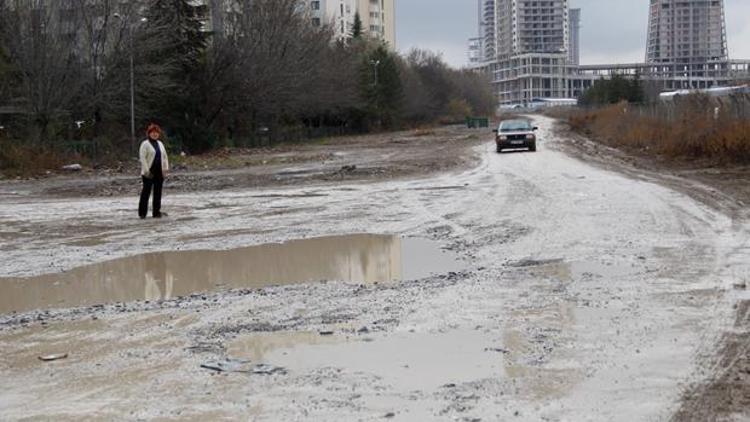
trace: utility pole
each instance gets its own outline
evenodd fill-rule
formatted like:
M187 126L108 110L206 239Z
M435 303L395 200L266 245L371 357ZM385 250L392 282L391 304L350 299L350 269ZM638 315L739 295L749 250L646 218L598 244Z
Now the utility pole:
M129 56L130 90L130 112L131 146L131 153L135 153L137 144L135 130L135 94L134 71L134 45L132 23L130 19L125 20L121 14L115 12L114 17L124 22L127 26L128 33L130 54ZM147 21L146 17L139 19L142 23Z

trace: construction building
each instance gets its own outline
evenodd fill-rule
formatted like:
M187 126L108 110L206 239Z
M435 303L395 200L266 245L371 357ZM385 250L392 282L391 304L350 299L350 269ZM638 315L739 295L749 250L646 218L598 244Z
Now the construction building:
M493 78L495 91L501 104L519 104L530 103L536 98L569 98L570 94L566 79L567 69L569 65L568 51L570 42L568 0L486 0L481 3L480 25L484 26L485 44L486 60L484 69L490 72Z
M469 66L472 67L480 66L484 62L483 53L483 39L479 37L474 38L470 38L468 41L468 58Z
M485 62L493 61L496 57L495 50L497 41L496 30L497 25L495 17L496 17L496 0L479 0L479 38L482 38L482 51L481 56Z
M645 63L589 65L580 65L580 39L581 9L569 9L567 0L480 0L479 25L483 46L482 65L473 65L491 74L495 92L501 105L525 105L548 99L575 99L599 78L610 78L616 75L653 82L664 91L683 89L704 89L732 85L739 79L750 79L750 60L728 60L724 0L651 0L649 8L648 40Z
M652 0L650 6L646 59L646 63L658 66L662 71L671 73L674 80L670 88L710 88L727 75L729 70L726 34L724 0Z
M569 10L569 18L568 22L569 28L568 57L568 62L571 64L576 65L580 64L580 40L581 18L581 9L579 8Z
M478 17L477 15L478 29L477 36L469 39L468 42L468 62L470 67L479 67L487 61L485 47L486 44L485 29L489 26L485 24L484 11L484 7L485 3L495 4L493 0L477 0L477 5ZM494 38L494 35L489 38ZM494 20L494 15L492 19Z

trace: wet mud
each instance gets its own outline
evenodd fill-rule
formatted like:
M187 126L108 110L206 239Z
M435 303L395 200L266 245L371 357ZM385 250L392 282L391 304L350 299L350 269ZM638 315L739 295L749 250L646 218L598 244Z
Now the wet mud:
M21 198L2 203L0 221L19 233L2 237L3 274L20 277L74 270L82 263L103 264L138 253L142 262L124 261L137 276L133 282L134 302L0 314L0 370L4 381L0 401L0 419L78 420L82 419L316 421L385 420L666 421L679 412L689 387L716 379L741 387L742 358L723 361L731 378L712 378L717 347L731 330L739 330L731 304L745 293L739 287L750 263L746 224L655 181L603 170L555 151L558 141L550 121L540 117L540 148L536 154L494 154L489 132L484 145L460 153L482 160L460 172L432 173L425 177L365 182L366 163L329 181L299 178L300 163L279 170L298 185L169 196L170 220L140 222L128 209L132 197L106 200L48 199L42 207ZM187 259L186 251L222 250L230 254L245 246L287 241L370 232L404 234L400 247L391 235L347 245L345 253L331 253L347 264L313 276L292 274L296 281L234 286L219 279L179 294L179 283L162 282L183 277L232 279L223 267L241 267L246 260L259 267L274 265L268 254L253 259L241 254L213 268L203 255ZM280 266L320 268L329 247L323 243L302 248L311 259L298 261L290 254ZM146 257L169 251L163 266L173 268L147 279ZM404 143L379 146L378 157L397 157ZM462 271L436 265L454 261L442 248L458 255ZM394 270L396 260L430 270L408 275L407 266ZM384 280L399 272L401 281L365 281L365 273ZM430 238L434 243L406 246L411 237ZM66 358L44 363L39 356L67 354ZM730 392L734 405L743 403L741 389ZM100 228L78 234L75 226ZM709 418L734 413L708 412ZM362 149L362 161L374 155Z

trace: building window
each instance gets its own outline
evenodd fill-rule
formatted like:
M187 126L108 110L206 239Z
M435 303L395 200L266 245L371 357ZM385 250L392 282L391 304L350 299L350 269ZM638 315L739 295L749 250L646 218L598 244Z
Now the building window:
M319 27L321 24L321 19L319 18L312 18L312 25L316 27Z
M312 10L320 10L320 1L311 1L310 5Z

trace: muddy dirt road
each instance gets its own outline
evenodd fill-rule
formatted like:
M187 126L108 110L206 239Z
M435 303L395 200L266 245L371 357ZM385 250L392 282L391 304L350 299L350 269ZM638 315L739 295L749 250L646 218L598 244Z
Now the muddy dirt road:
M173 194L166 197L167 220L142 222L133 217L133 198L81 199L5 198L0 207L3 313L0 317L0 419L252 420L555 421L668 421L677 410L685 390L717 372L712 360L721 334L735 324L733 304L748 297L746 290L736 289L750 275L750 225L654 182L605 171L559 152L552 120L540 117L540 152L496 154L490 142L473 148L480 161L469 169L414 179L373 182L308 183L301 186ZM271 286L241 285L246 276L225 275L206 253L191 256L154 254L80 271L99 274L101 284L60 280L50 289L33 276L150 252L227 249L218 262L248 261L259 267L296 268L330 258L335 268L300 276L325 282ZM291 242L280 252L251 248L252 255L233 256L232 248L306 238L310 243ZM64 306L82 298L142 301L71 309ZM213 291L189 295L206 287L205 278L217 276ZM62 353L68 357L44 363L38 357ZM179 289L195 274L195 288ZM61 308L31 311L27 309L58 304ZM26 295L23 282L39 292ZM280 253L285 262L272 262ZM347 236L368 233L382 236Z

